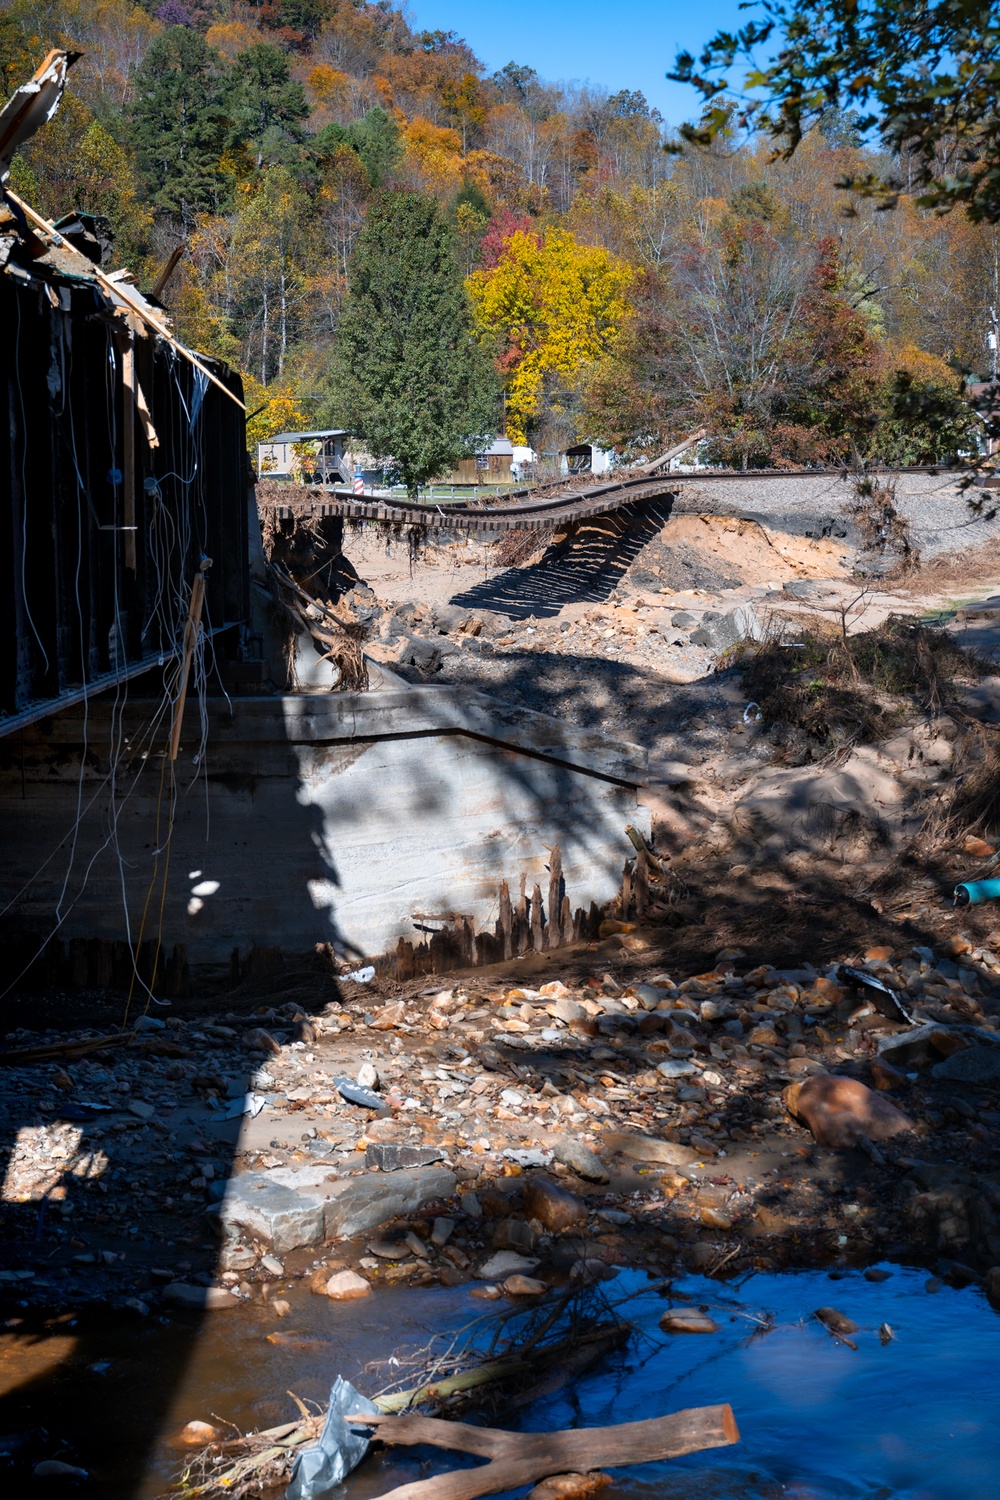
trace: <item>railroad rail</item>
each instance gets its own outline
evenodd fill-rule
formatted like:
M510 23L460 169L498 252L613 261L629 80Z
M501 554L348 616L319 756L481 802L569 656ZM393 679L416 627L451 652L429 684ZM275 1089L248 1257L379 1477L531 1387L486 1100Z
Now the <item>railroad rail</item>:
M550 481L539 486L512 491L508 498L517 504L484 500L467 504L446 504L376 497L362 499L344 486L312 487L286 500L263 502L282 519L309 516L473 532L479 531L536 530L610 512L638 501L664 499L688 483L737 482L754 483L774 479L850 478L846 471L835 469L786 469L745 471L700 470L690 473L639 474L595 485L574 484L573 478ZM924 466L911 466L892 473L926 473L944 476L945 471Z

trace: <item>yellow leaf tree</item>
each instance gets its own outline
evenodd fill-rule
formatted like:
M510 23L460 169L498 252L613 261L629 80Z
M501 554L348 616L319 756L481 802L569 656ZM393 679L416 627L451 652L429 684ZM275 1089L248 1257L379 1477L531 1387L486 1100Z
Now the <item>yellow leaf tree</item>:
M571 384L608 357L613 338L629 309L628 291L636 272L625 262L602 248L579 244L570 232L553 226L541 234L519 230L504 241L504 251L495 268L475 271L467 281L482 338L495 341L499 349L498 365L507 387L507 432L513 442L526 443L529 426L538 415L545 377L555 374Z

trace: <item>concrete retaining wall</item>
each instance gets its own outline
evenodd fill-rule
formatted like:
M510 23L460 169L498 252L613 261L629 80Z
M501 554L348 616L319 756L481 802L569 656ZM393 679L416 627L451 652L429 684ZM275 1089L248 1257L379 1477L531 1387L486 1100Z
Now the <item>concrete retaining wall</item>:
M459 912L483 924L495 920L500 879L546 885L548 850L559 842L567 891L574 906L606 901L616 890L628 846L623 826L649 819L636 805L636 788L645 778L645 751L458 688L443 687L243 699L210 702L208 749L202 767L192 764L198 716L188 708L171 830L171 792L162 752L167 730L161 721L152 745L144 729L158 705L130 702L119 725L107 700L91 702L85 736L82 709L71 709L0 741L0 899L7 933L48 934L64 912L58 936L136 940L148 895L145 940L156 936L169 834L169 869L162 919L163 944L185 943L191 964L228 964L232 950L258 944L296 953L325 940L356 956L389 952L399 937L421 938L420 914ZM121 750L111 787L111 744L120 732ZM78 796L84 812L70 859Z

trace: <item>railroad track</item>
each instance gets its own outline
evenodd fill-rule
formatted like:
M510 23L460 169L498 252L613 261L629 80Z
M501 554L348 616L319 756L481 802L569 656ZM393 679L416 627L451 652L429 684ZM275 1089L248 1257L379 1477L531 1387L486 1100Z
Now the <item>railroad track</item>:
M360 499L353 492L335 487L319 492L310 489L303 497L273 505L279 517L289 519L303 514L402 525L443 528L459 531L541 530L555 522L567 523L577 519L611 511L636 500L660 498L676 491L676 480L672 486L666 477L645 475L585 488L568 488L564 482L555 482L552 492L539 498L539 488L513 493L524 496L522 503L497 505L486 502L471 505L422 503L384 498Z
M487 501L445 505L375 497L364 500L346 488L308 489L299 497L268 506L283 520L306 515L463 531L541 530L551 525L611 512L638 501L655 500L675 494L683 484L740 481L751 483L769 479L815 478L821 474L845 478L843 470L805 469L731 472L703 470L692 473L640 474L595 485L581 486L565 479L511 492L515 504ZM940 474L944 471L915 466L892 472Z

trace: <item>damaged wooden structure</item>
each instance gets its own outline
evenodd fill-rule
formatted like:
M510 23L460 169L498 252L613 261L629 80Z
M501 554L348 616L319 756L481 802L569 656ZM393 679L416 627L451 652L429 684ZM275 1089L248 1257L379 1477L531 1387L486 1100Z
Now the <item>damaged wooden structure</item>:
M0 619L0 735L8 734L58 709L166 663L174 654L201 557L210 557L203 626L221 656L236 659L249 654L248 469L241 381L232 369L189 352L174 336L163 308L139 292L128 272L107 267L113 244L106 222L77 212L51 225L4 185L0 197L0 326L5 330L0 433ZM16 145L55 111L68 64L66 53L53 53L0 113L0 175Z

